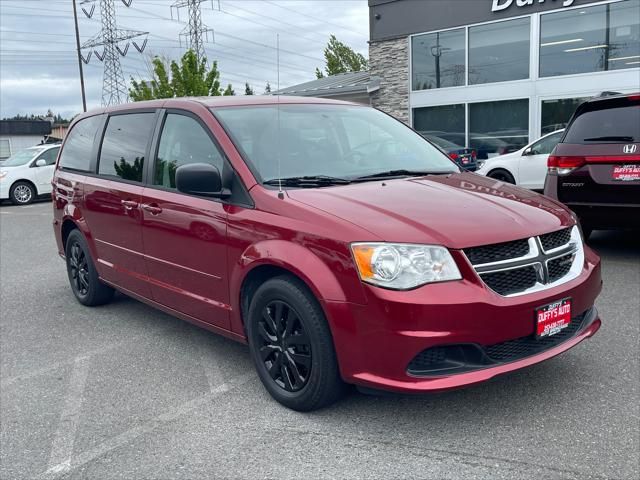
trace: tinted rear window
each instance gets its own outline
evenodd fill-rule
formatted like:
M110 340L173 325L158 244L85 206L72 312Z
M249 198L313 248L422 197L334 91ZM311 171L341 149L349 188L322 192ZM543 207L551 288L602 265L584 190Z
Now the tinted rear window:
M93 116L81 120L72 128L67 137L60 158L59 165L64 168L83 171L90 171L91 155L93 150L94 140L98 129L102 123L102 116Z
M117 177L127 180L141 182L146 149L155 123L155 113L138 113L119 115L110 117L105 133L100 155L98 174Z
M583 144L598 143L625 143L640 142L640 103L621 105L611 108L588 110L577 117L570 126L563 143Z

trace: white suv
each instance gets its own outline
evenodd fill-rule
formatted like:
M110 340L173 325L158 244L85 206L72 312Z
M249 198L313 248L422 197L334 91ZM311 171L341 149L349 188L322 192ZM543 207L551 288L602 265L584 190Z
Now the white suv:
M9 199L16 205L25 205L31 203L36 197L50 193L52 188L51 182L60 145L42 145L28 148L16 153L5 161L0 167L0 201Z
M509 183L516 184L528 189L543 190L547 171L547 160L551 152L561 139L564 129L561 129L546 135L515 152L491 158L483 162L479 161L476 173Z

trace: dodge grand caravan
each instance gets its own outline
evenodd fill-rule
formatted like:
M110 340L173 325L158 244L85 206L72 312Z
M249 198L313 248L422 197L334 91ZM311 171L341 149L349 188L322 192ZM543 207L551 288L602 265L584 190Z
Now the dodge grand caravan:
M574 215L557 201L461 170L437 148L403 124L374 109L344 102L293 97L193 98L129 104L83 115L73 123L60 153L53 182L54 228L59 251L66 262L71 289L79 302L88 306L108 303L116 289L168 313L238 341L247 343L261 381L275 399L294 410L313 410L336 401L349 383L364 389L411 393L442 391L472 384L546 360L563 352L596 333L601 323L593 302L601 290L600 259L584 244Z

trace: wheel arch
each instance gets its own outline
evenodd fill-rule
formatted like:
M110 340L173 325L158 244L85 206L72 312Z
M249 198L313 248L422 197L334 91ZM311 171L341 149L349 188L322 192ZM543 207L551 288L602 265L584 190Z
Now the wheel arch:
M34 190L34 197L35 197L39 196L38 189L35 183L31 180L25 178L21 178L14 181L11 185L9 189L9 195L11 195L11 193L16 184L21 183L26 183L30 185Z
M76 223L76 222L69 218L63 220L61 227L61 233L62 245L63 251L66 250L66 243L68 238L70 234L74 229L81 230L79 226Z
M514 183L517 184L518 180L518 176L511 170L503 165L498 165L500 166L495 166L488 171L486 175L486 176L490 178L495 178L491 176L496 172L502 172L506 173L514 179Z
M245 319L252 296L261 284L268 279L282 275L289 275L295 278L305 285L317 300L330 325L331 321L323 304L326 301L346 302L347 297L338 280L327 264L310 250L296 243L280 240L269 240L251 246L241 255L240 260L231 273L229 283L232 305L232 312L231 327L234 332L245 336Z

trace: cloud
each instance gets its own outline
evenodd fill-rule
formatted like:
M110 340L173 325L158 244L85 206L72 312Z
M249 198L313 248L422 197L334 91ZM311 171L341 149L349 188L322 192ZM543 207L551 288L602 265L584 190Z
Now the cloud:
M221 0L202 3L202 21L213 30L206 47L207 58L217 61L223 84L232 83L237 93L243 90L245 80L260 94L268 81L275 90L277 81L276 34L280 35L280 86L285 87L313 79L315 68L324 66L323 50L331 33L336 34L338 38L366 56L368 35L368 9L366 0ZM26 2L22 0L2 0L0 4L0 116L44 112L49 108L69 117L81 110L81 101L71 2ZM185 49L184 38L179 42L180 34L186 26L186 11L170 10L170 1L134 0L130 9L116 1L118 28L150 32L145 54L138 54L133 47L121 62L127 85L130 77L149 78L149 57L156 55L168 58L179 58ZM102 89L102 64L94 57L84 68L88 102L90 106L100 106ZM90 20L79 12L81 41L85 42L100 31L99 7Z

